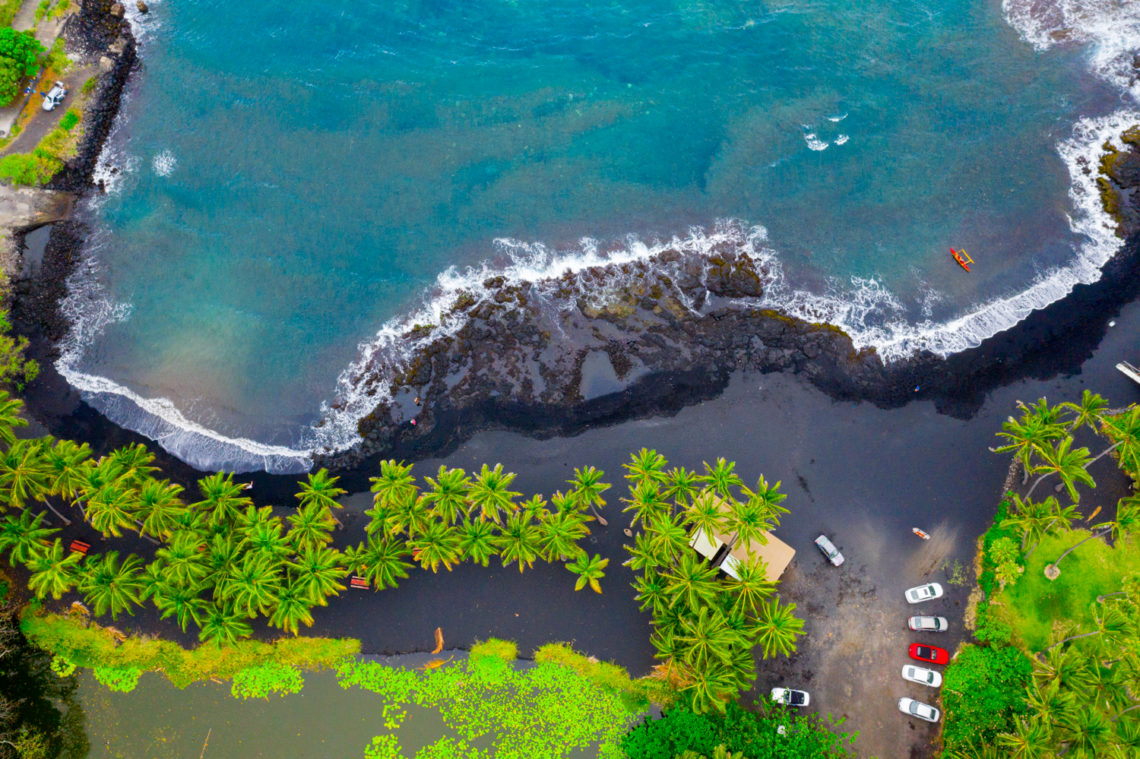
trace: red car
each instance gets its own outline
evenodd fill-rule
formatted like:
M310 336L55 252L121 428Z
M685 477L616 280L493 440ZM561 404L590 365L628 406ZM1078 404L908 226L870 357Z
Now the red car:
M935 646L930 646L912 643L909 648L909 654L912 659L925 662L944 665L948 663L949 659L949 655L946 650Z

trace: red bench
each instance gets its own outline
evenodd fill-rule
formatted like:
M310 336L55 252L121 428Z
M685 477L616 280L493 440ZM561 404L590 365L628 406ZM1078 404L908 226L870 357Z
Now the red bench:
M353 589L369 589L369 583L366 578L354 575L350 581L350 587Z
M86 556L90 548L89 543L76 539L70 543L69 549L72 553L76 553L82 556Z

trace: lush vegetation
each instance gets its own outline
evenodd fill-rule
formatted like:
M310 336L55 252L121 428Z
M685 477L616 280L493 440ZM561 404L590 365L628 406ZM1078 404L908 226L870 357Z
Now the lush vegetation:
M724 713L699 713L683 708L670 709L659 719L647 719L623 738L621 747L629 759L674 759L678 757L714 757L724 755L746 759L799 759L809 757L816 759L854 757L854 735L833 732L837 724L813 715L799 716L780 706L766 705L761 713L747 711L736 704L729 704Z
M2 0L0 3L0 27L10 27L22 4L22 0Z
M57 757L81 757L87 754L83 713L75 697L76 680L67 673L62 676L50 668L51 656L27 642L19 629L16 600L9 593L8 580L0 574L0 757L18 757L22 759L47 759Z
M782 604L775 595L775 583L768 580L764 562L756 557L740 566L740 580L722 576L688 546L690 534L699 529L730 535L732 544L765 543L767 532L778 526L785 495L779 492L780 483L770 484L761 476L754 488L745 487L731 462L719 459L701 474L678 467L667 469L667 461L658 452L642 448L625 467L631 490L625 511L632 514L632 525L637 527L627 563L636 573L635 590L642 609L652 612L654 629L652 641L659 664L655 673L673 686L696 712L720 710L755 680L754 647L759 646L764 657L793 654L804 623L794 616L795 604Z
M36 38L30 31L16 31L10 27L0 28L0 58L9 59L15 63L23 76L31 76L37 72L39 55L46 50Z
M139 674L149 671L161 672L177 687L212 678L235 678L235 683L242 683L242 695L257 695L252 684L267 673L259 668L270 662L294 670L332 667L343 659L359 652L359 640L308 637L288 637L269 643L252 640L244 640L226 644L205 644L189 650L174 642L147 637L127 636L117 630L92 623L82 611L74 610L67 615L33 612L25 613L21 628L29 640L55 656L54 666L60 673L69 673L78 666L92 668L99 681L133 685Z
M589 664L587 659L561 646L546 647L546 655L539 655L535 666L520 669L513 666L517 650L514 644L493 640L473 647L467 661L436 660L441 666L415 671L357 659L344 660L337 672L342 687L357 687L379 694L384 700L383 715L388 733L376 737L363 754L369 759L397 759L404 756L394 733L407 715L406 706L415 705L438 710L454 735L442 735L436 742L417 753L417 757L470 757L474 759L558 759L575 750L596 744L602 759L622 759L619 743L627 724L647 702L601 682L612 677L613 673L588 675L561 664L563 660ZM490 750L479 748L476 742L492 744Z
M979 597L976 607L976 645L967 645L948 668L943 689L945 713L944 746L948 757L1014 756L1027 758L1133 756L1140 750L1140 555L1134 533L1140 514L1140 406L1112 411L1101 397L1086 391L1079 402L1050 406L1043 398L1003 424L1001 452L1013 454L1007 492L991 529L979 540ZM1131 481L1130 491L1105 516L1103 507L1080 503L1097 486L1088 468L1109 455ZM1078 435L1100 445L1095 455L1075 440ZM1091 524L1088 529L1074 526L1081 517ZM1056 491L1035 501L1034 493Z
M66 113L58 127L44 136L36 147L29 153L16 153L7 155L0 159L0 178L9 179L18 185L36 186L45 184L62 169L66 161L74 155L78 141L79 133L72 131L78 120L72 121ZM68 120L69 124L65 126L63 120Z

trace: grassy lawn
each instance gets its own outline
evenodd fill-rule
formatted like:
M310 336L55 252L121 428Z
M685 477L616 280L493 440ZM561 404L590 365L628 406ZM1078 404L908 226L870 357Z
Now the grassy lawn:
M1120 542L1116 548L1110 548L1103 539L1090 540L1068 555L1060 565L1061 573L1059 578L1051 582L1044 577L1044 568L1070 547L1090 534L1088 530L1079 529L1045 537L1030 557L1022 575L992 600L991 612L998 611L1001 617L1013 626L1015 638L1031 653L1046 648L1055 621L1075 621L1088 631L1093 625L1091 606L1098 595L1121 590L1121 577L1140 570L1140 550L1135 535Z

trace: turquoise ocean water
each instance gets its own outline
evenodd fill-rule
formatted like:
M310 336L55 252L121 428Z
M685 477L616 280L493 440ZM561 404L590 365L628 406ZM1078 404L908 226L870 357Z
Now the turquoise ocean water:
M946 0L751 0L355 0L310 4L163 1L135 20L142 59L99 169L110 190L86 209L96 230L67 304L75 325L58 367L98 408L199 466L297 470L312 447L351 444L353 407L314 432L330 401L354 395L344 373L370 341L388 340L463 283L490 269L532 279L614 255L645 256L674 236L697 248L710 236L729 235L779 266L769 298L796 314L833 320L892 359L922 348L945 354L968 347L1091 278L1116 244L1097 215L1078 167L1135 105L1119 62L1140 39L1136 8L1109 3L1095 14L1040 13L1041 3ZM965 247L979 264L966 276L949 258L949 247Z

